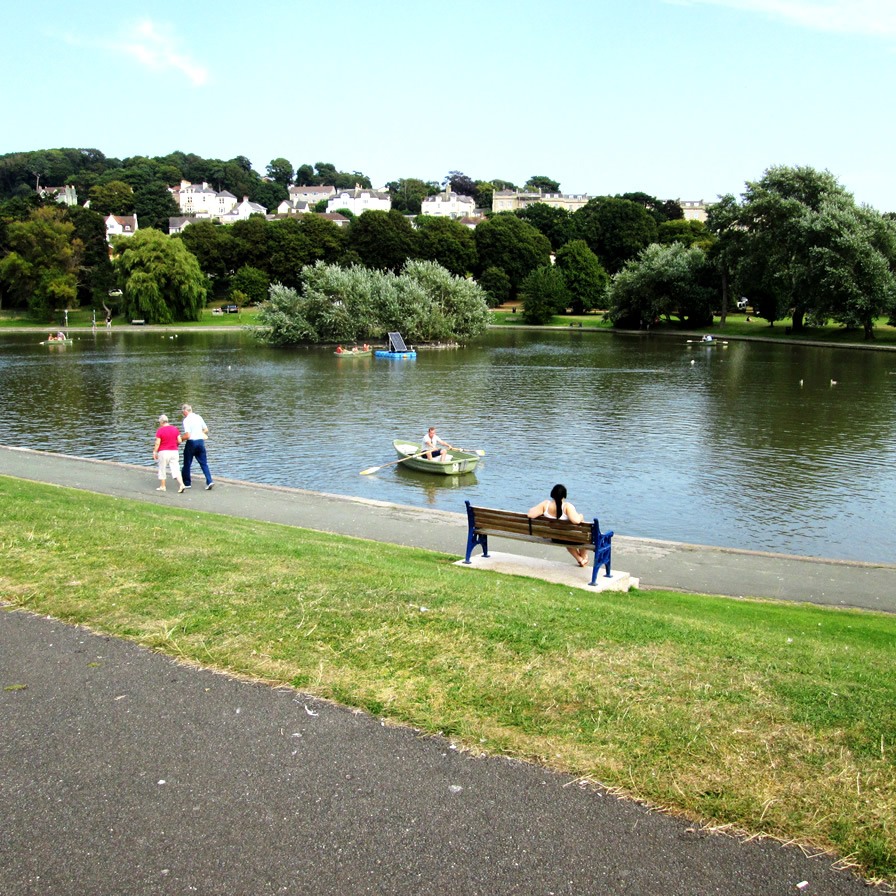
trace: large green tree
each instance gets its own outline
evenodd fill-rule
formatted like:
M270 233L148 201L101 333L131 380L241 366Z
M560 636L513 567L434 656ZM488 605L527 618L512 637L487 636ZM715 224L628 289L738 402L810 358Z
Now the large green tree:
M523 306L522 316L525 323L533 325L547 324L554 315L565 311L568 306L570 297L562 270L552 265L548 264L531 271L523 280L520 290Z
M571 213L566 209L549 205L543 202L533 202L524 208L513 212L516 216L535 227L548 238L555 253L573 237L573 219Z
M440 192L438 184L414 178L403 178L398 180L388 182L386 186L390 194L392 203L392 209L411 215L420 215L423 200Z
M196 258L202 270L216 287L225 281L231 271L237 270L234 264L235 251L233 246L232 229L215 221L204 219L197 219L184 228L182 232L176 236Z
M560 193L560 182L543 175L534 175L525 182L525 189L529 191L540 191L544 193Z
M97 185L91 188L89 194L90 208L102 215L129 215L135 212L135 194L131 185L121 180L113 180L106 183Z
M136 190L134 197L134 208L137 215L138 227L150 227L167 233L169 228L169 218L180 216L180 210L178 204L165 184L161 182L154 182L141 187Z
M861 327L871 339L875 317L894 314L896 251L893 223L871 208L860 207L829 171L820 172L810 167L779 166L768 169L757 182L749 182L739 204L732 196L724 197L717 208L711 209L710 226L719 235L719 259L738 291L748 295L757 314L771 322L790 316L793 330L803 329L807 318L817 324L831 318L851 327Z
M477 225L474 233L478 257L478 272L483 273L490 268L498 268L508 276L514 296L527 275L536 269L550 262L551 245L548 239L534 227L511 213L501 213Z
M473 231L467 226L447 217L435 216L421 216L417 218L416 254L419 259L436 262L455 275L462 276L472 273L476 267L476 245Z
M573 214L574 229L577 237L585 240L609 273L614 274L621 270L627 261L634 258L645 248L656 241L657 235L656 221L643 205L626 199L605 196L592 199Z
M570 306L573 313L578 314L605 307L606 294L609 283L609 277L598 258L583 240L573 240L561 248L556 254L556 266L563 273Z
M610 317L614 325L627 328L644 328L661 318L678 320L691 326L706 326L712 322L712 304L714 292L708 283L710 277L709 266L705 253L700 248L687 248L678 242L668 245L652 244L625 265L624 269L613 277L609 292Z
M348 229L346 248L350 251L367 267L398 272L408 259L416 257L416 234L411 224L404 215L395 210L385 211L374 210L362 213L353 219Z
M282 187L287 188L293 183L294 173L292 165L290 161L282 157L278 157L270 162L267 167L267 176Z
M55 309L77 306L78 278L85 245L75 234L75 225L67 218L64 210L57 206L46 206L32 211L26 220L10 222L6 229L7 254L0 260L0 282L5 286L6 292L16 307L27 307L34 317L48 321L52 319Z
M188 250L182 241L149 228L140 230L132 236L115 238L113 247L117 254L115 264L124 287L123 309L126 317L143 319L150 323L164 324L179 321L198 320L206 297L206 279L196 259Z

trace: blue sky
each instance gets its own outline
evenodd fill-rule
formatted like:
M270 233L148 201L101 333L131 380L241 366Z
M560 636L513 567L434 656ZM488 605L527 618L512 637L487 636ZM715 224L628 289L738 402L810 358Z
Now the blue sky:
M666 198L715 200L722 193L738 194L772 165L807 165L831 171L858 200L884 211L896 211L896 178L892 160L896 125L892 97L896 71L896 0L475 0L447 4L398 0L270 0L260 3L157 0L146 6L36 0L4 8L0 47L3 99L0 153L65 146L97 148L108 156L163 155L176 149L218 159L246 155L261 174L276 156L301 163L332 162L339 170L361 170L378 186L404 176L440 182L451 169L478 179L504 178L521 184L531 175L548 175L565 191L597 195L639 191Z

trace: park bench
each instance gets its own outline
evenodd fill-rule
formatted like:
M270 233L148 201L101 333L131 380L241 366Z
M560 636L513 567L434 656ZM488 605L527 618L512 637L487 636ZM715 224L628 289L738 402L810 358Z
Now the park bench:
M132 319L131 322L132 325L140 326L145 325L145 319Z
M473 549L478 546L483 549L483 556L488 557L488 535L537 543L576 546L594 551L594 560L590 584L595 585L600 567L605 566L606 577L611 577L611 543L614 532L601 532L597 517L591 522L575 523L541 517L533 519L523 513L472 506L469 501L465 501L468 520L468 536L465 563L470 564Z

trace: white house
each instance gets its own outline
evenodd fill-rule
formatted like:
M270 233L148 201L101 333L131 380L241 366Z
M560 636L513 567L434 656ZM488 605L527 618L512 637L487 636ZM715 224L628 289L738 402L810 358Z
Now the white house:
M391 196L386 192L381 192L368 189L356 185L354 189L348 190L338 190L334 196L328 200L327 212L335 212L342 209L347 209L357 216L368 210L378 210L387 211L391 210Z
M306 200L290 200L284 200L277 206L276 213L279 215L286 215L305 214L313 210L313 206Z
M76 206L78 203L77 193L75 187L69 183L61 187L42 187L38 189L38 193L42 198L53 197L57 203L69 206Z
M421 208L421 215L427 215L449 217L453 219L459 219L476 216L475 207L475 201L472 197L452 191L449 184L442 193L422 199Z
M228 191L216 191L206 183L192 184L186 181L182 181L179 187L172 188L172 192L183 214L198 217L220 218L230 213L237 206L237 197Z
M105 218L105 222L107 237L107 242L111 242L112 238L116 236L133 236L138 229L136 213L135 215L120 216L110 215Z
M237 221L246 220L253 214L258 214L263 216L267 216L267 209L257 203L250 202L247 196L244 196L242 201L233 208L229 213L219 216L219 220L224 224L231 224Z
M304 202L312 205L318 202L322 199L330 200L337 192L334 186L295 186L288 187L289 201L296 202Z

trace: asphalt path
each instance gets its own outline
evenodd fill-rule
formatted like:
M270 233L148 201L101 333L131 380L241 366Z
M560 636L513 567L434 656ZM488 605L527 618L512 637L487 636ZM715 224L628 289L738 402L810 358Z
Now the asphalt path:
M865 883L829 856L808 854L796 846L711 832L585 783L525 763L461 752L446 738L426 736L303 694L184 665L126 642L24 612L0 613L0 892L4 896L118 896L197 893L216 896L352 894L660 894L678 896L868 893ZM156 494L152 469L0 448L0 473L98 492L304 526L461 554L466 534L462 516L345 499L321 502L320 495L218 480L214 491ZM724 591L705 584L715 565L695 562L685 571L694 591ZM647 584L672 584L651 578L661 565L630 570ZM754 580L778 592L784 588L774 572ZM701 554L694 546L671 546L662 561L671 565L676 550ZM622 549L626 564L634 566L642 554ZM830 564L831 571L867 565Z

